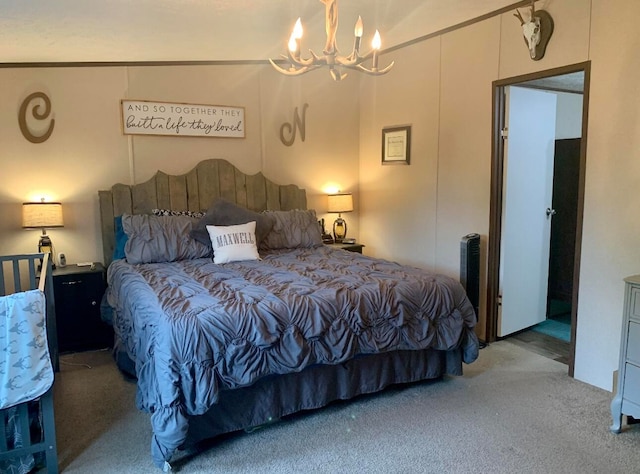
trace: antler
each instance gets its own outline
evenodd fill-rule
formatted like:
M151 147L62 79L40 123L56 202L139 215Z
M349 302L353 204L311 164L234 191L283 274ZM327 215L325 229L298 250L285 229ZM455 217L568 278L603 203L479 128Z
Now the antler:
M531 10L531 14L530 21L533 21L535 14L535 0L531 0L531 7L530 5ZM518 9L516 9L516 14L513 15L518 18L520 21L522 26L526 23L527 23L522 16Z
M513 15L516 17L520 20L522 26L523 25L526 23L521 14L519 11L519 10L516 9L516 11L517 13Z

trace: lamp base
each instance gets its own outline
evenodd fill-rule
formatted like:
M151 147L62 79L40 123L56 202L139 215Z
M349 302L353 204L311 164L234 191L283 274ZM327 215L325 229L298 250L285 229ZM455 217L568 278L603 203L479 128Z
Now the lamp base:
M334 222L333 227L333 231L334 239L335 243L341 243L346 236L347 230L347 225L345 220L340 215Z
M50 258L49 259L51 262L51 268L56 269L53 252L53 247L52 242L49 236L44 232L40 237L38 245L38 253L48 253ZM39 265L39 270L41 270L41 265Z

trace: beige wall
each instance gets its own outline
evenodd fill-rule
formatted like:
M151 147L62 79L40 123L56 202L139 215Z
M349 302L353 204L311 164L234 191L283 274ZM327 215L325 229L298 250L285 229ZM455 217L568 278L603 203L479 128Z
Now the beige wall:
M640 2L633 0L592 0L593 9L591 17L590 58L592 62L585 199L580 294L575 376L580 379L610 389L612 369L617 368L624 288L622 279L627 276L640 273L640 247L637 242L640 231L640 129L640 64L637 60L640 42L637 32L637 20L640 16Z
M175 67L132 67L124 69L127 85L122 98L245 107L245 138L173 137L131 136L134 175L135 182L147 181L158 169L170 174L180 174L194 167L198 162L208 158L224 158L234 162L244 172L253 174L262 170L261 151L262 118L260 104L259 70L252 66L207 67L197 66L179 66ZM119 97L113 97L114 102L119 102Z
M328 76L312 75L293 79L280 76L268 66L164 66L160 67L105 67L0 69L0 103L4 104L0 111L0 163L3 185L0 191L0 255L36 251L39 231L21 230L20 202L42 198L63 201L65 228L49 230L57 252L65 252L69 262L102 260L97 191L118 183L139 183L147 180L158 170L173 174L183 174L205 158L226 158L247 174L262 171L266 177L280 184L295 183L307 189L309 206L332 223L336 216L326 214L326 187L331 185L346 191L358 192L358 100L357 81L343 81L326 94L325 86ZM126 136L121 133L120 100L124 98L173 102L241 106L245 108L246 139L179 137ZM17 117L22 100L35 91L43 91L51 98L55 126L51 137L42 144L32 144L20 134ZM309 104L305 121L305 142L299 131L292 147L283 145L279 137L281 124L293 121L295 106L302 110L304 102ZM350 235L358 236L358 212L347 217ZM43 125L29 121L34 132L40 133Z
M640 80L640 65L635 59L640 46L633 23L640 13L640 2L633 0L569 0L561 2L538 2L537 7L547 9L555 20L555 31L543 60L530 61L518 22L510 12L392 53L398 65L390 75L374 84L365 79L361 97L361 148L362 242L368 244L375 241L374 255L410 262L455 276L459 273L459 239L469 231L482 234L482 253L486 256L489 210L491 143L492 81L592 60L587 157L587 168L576 349L575 375L578 379L611 390L612 371L617 369L623 293L622 277L640 272L637 239L639 227L637 191L640 187L640 142L638 91ZM411 166L389 170L378 163L380 127L396 123L411 123L414 136L422 136L429 145L413 144ZM484 301L481 301L480 335L484 335ZM408 75L420 79L410 88ZM485 273L480 294L486 294ZM393 95L402 90L403 101Z
M360 151L361 241L367 254L424 267L433 267L436 247L437 177L439 86L438 54L441 40L435 39L406 49L392 56L398 61L392 72L383 77L361 77ZM382 128L408 124L412 126L410 166L395 164L381 165ZM380 61L383 66L389 59L383 56Z
M128 180L127 141L121 136L118 112L118 101L127 85L121 68L37 68L32 69L0 69L0 104L0 172L3 180L0 189L0 208L3 217L0 221L0 254L8 254L37 251L39 230L21 230L21 202L29 200L38 200L42 196L64 202L65 228L49 230L56 250L66 252L71 262L99 259L101 243L98 238L99 224L97 217L97 190L111 183ZM43 91L50 97L55 121L53 133L47 141L34 145L23 137L18 126L18 111L23 100L33 91ZM38 124L30 124L35 129L42 126Z
M567 0L537 2L554 16L555 31L543 61L530 61L516 19L509 13L398 50L381 59L382 64L393 58L397 64L388 76L373 78L352 73L343 83L333 83L325 71L291 79L276 74L267 66L235 66L0 69L0 144L0 161L3 183L0 192L0 253L35 251L37 232L20 230L20 202L43 195L64 201L66 226L50 232L58 250L65 251L71 261L101 259L96 191L117 182L145 181L155 170L183 173L203 158L225 157L247 173L260 171L277 183L297 183L308 189L309 205L324 215L324 194L328 185L356 193L356 212L346 216L352 234L365 244L365 253L457 276L460 237L471 231L481 233L484 269L488 234L491 136L491 81L588 60L592 60L584 218L575 371L577 379L611 390L611 374L617 365L623 294L622 277L639 272L640 252L636 241L639 234L640 140L638 96L640 65L636 59L640 46L634 22L640 15L640 3L635 0ZM120 133L119 100L125 98L245 106L248 137L239 139L125 137ZM22 99L35 90L44 90L52 99L56 123L53 136L44 144L32 145L21 136L15 118ZM383 126L412 125L411 166L382 166L380 145ZM281 124L293 121L293 108L309 104L306 116L306 140L285 148L278 139Z
M264 169L281 182L299 184L307 189L308 207L316 210L319 217L324 217L329 227L338 215L326 213L326 193L329 188L354 193L354 212L343 215L348 225L348 235L357 238L359 234L358 168L359 148L358 132L359 116L359 100L357 76L354 72L341 82L334 82L325 70L293 78L274 73L270 66L261 72L261 102L262 114L265 118L263 126L263 145ZM295 107L301 115L304 103L310 104L306 112L306 135L303 143L298 132L295 144L289 147L283 146L280 140L280 129L283 123L293 123Z

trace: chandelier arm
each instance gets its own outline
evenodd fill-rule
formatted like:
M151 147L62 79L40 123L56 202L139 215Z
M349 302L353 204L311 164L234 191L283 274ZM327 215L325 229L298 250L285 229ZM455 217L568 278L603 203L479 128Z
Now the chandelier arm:
M330 74L334 81L340 81L347 77L347 73L344 73L334 68L330 68Z
M327 64L325 57L321 57L319 56L311 50L309 50L311 56L310 58L294 57L290 52L286 59L294 65L298 67L305 67L318 66Z
M312 59L310 59L312 65L313 64L324 64L324 65L328 64L328 62L326 58L326 56L318 56L313 50L309 50L310 55L311 53Z
M358 52L354 51L348 56L346 58L342 57L337 58L341 65L348 67L352 66L356 66L372 58L374 54L374 50L370 50L369 52L364 55L360 55Z
M301 75L314 69L319 66L306 66L298 68L292 67L287 69L279 66L271 59L268 60L274 68L279 72L285 75L290 76L296 76Z
M385 74L391 70L394 65L394 61L392 61L389 65L384 68L380 69L379 68L375 70L371 69L368 69L361 65L357 65L352 68L354 68L358 69L360 71L370 75L381 75Z
M353 67L365 61L365 58L360 57L356 55L355 57L353 56L344 57L340 56L336 56L335 58L335 62L340 65L346 67Z

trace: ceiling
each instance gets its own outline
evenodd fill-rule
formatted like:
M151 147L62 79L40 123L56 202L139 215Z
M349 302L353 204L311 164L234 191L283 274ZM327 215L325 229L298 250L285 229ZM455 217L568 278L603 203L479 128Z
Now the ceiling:
M584 71L577 72L533 80L520 84L519 85L541 89L577 93L583 93L585 77Z
M286 52L286 43L295 20L301 16L305 32L302 42L302 52L311 49L320 54L325 42L324 20L325 8L320 0L30 0L2 0L0 7L0 63L126 61L207 61L264 60ZM364 22L363 51L369 43L375 29L381 30L383 50L516 4L516 0L340 0L339 7L338 47L347 54L353 45L353 26L359 14Z

